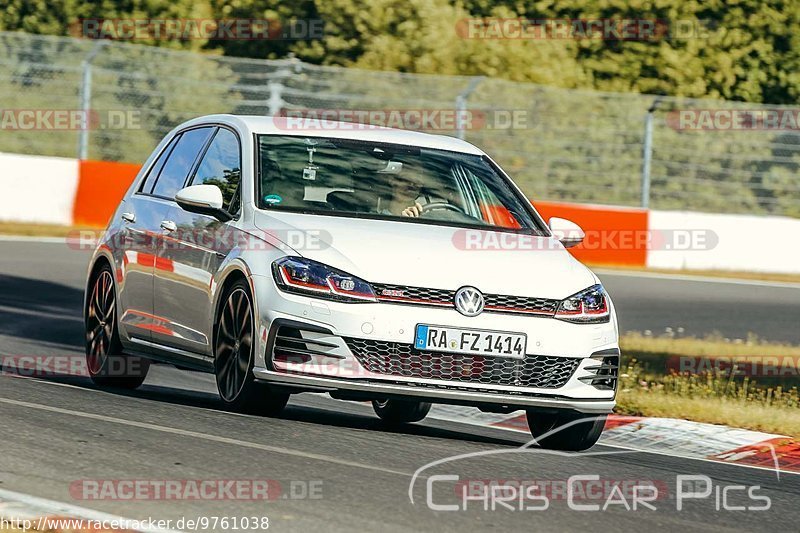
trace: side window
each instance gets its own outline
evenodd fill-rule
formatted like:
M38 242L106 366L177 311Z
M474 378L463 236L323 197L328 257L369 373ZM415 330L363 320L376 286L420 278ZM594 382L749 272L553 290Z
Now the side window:
M223 208L234 214L238 209L238 196L237 192L241 179L241 168L240 149L238 140L234 133L227 129L220 128L205 154L191 183L192 185L207 184L216 185L221 189L223 197Z
M517 219L519 215L510 211L505 205L514 205L508 201L504 202L499 199L495 191L491 190L485 181L476 176L471 170L459 164L458 172L465 177L469 188L473 197L473 201L477 203L480 218L488 224L495 226L506 228L517 229L521 227Z
M162 169L153 189L152 193L157 196L173 199L178 190L182 188L186 178L213 129L209 127L188 130L183 133L173 149Z
M180 134L174 137L161 153L151 168L139 191L143 193L149 194L152 192L153 186L165 163L176 143L181 136Z

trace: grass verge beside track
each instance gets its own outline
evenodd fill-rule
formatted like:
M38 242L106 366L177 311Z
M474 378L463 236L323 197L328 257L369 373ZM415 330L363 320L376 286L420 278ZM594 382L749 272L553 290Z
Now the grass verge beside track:
M620 371L620 387L616 412L631 415L678 418L782 434L800 438L800 347L763 342L755 338L731 340L720 337L697 338L649 337L638 334L626 334L620 340L623 356Z
M31 237L59 237L76 236L81 231L86 230L96 232L102 231L102 228L87 228L83 227L43 224L25 224L4 222L0 222L0 235Z

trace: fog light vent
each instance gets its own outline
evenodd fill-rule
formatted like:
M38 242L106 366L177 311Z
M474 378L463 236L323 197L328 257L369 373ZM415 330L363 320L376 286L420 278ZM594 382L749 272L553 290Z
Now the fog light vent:
M274 343L272 351L272 360L276 361L299 364L310 362L313 356L318 356L338 358L343 358L343 356L324 351L326 349L334 349L339 347L333 343L311 338L304 338L302 330L296 327L282 325L278 328L274 337Z
M583 369L591 373L591 375L584 376L577 378L583 382L589 384L600 390L615 390L617 384L619 365L619 350L614 349L593 353L591 357L592 363Z

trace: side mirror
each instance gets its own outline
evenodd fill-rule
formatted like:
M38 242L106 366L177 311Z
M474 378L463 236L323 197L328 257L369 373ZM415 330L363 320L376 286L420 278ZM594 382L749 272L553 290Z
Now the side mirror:
M208 215L212 216L224 222L231 219L230 214L222 208L223 204L223 199L222 192L218 186L207 184L187 186L176 193L175 200L184 211Z
M579 245L585 237L585 234L581 227L569 220L557 217L553 217L549 219L548 223L554 237L558 239L566 249Z

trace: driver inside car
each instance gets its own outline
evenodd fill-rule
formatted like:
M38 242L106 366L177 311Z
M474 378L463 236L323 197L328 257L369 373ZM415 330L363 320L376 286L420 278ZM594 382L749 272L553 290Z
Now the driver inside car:
M408 217L417 217L421 216L423 207L419 201L422 185L413 174L408 174L404 176L398 176L395 181L392 196L388 206L388 213Z
M423 184L423 176L415 173L409 173L403 176L399 176L393 182L392 196L388 204L388 209L383 209L383 214L397 215L405 217L422 217L432 210L442 209L464 213L453 201L453 192L445 189L443 183L434 188Z
M418 217L422 216L424 207L431 201L430 197L424 194L425 186L422 181L424 177L413 171L407 171L400 175L396 175L392 181L392 192L389 200L380 212L383 214L408 217Z

